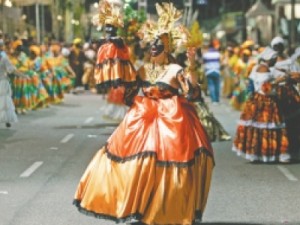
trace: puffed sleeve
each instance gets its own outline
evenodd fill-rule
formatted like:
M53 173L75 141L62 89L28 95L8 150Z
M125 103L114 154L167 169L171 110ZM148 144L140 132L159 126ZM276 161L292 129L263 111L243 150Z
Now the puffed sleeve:
M128 85L125 89L124 98L124 103L129 106L131 106L133 103L134 98L138 93L138 86L137 82L133 84L129 86Z
M137 72L137 74L136 81L131 83L131 85L126 85L125 89L124 98L124 103L129 106L131 106L133 103L134 98L138 93L141 86L141 82L142 82L140 77L143 77L145 72L145 70L144 66L141 66Z
M181 70L178 71L176 77L178 82L179 82L182 94L190 101L203 101L201 94L201 90L200 85L195 77L196 76L193 72L186 70L181 69Z

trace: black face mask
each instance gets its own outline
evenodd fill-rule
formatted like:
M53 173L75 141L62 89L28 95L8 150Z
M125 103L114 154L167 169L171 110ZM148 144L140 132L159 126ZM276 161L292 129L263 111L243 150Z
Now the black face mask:
M31 59L35 59L36 58L36 54L35 53L31 51L29 55Z
M154 42L151 44L151 48L150 50L151 52L151 56L154 57L155 57L159 55L164 51L164 47L163 43L160 38L156 38Z
M277 58L275 57L271 59L270 59L268 64L269 64L270 67L272 67L276 64Z
M284 44L280 43L276 44L273 46L273 48L274 50L279 53L283 53L284 51L284 47L285 49Z
M105 26L105 30L106 34L110 37L114 37L117 36L117 27L114 26L109 24L106 24Z

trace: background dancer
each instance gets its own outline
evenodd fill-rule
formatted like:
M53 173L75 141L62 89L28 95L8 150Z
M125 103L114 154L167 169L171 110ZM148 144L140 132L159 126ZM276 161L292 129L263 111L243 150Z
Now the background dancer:
M11 63L7 57L6 53L4 51L4 43L2 39L0 39L0 123L5 123L6 127L11 127L11 123L16 122L17 122L17 116L15 112L15 107L12 98L12 93L11 86L9 81L8 74L14 73L16 75L24 78L28 77L17 71L16 67Z

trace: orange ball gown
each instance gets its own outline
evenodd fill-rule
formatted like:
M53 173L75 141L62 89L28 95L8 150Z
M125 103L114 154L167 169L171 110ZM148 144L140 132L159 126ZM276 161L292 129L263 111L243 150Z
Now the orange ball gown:
M120 38L116 38L109 40L101 40L101 45L98 50L95 70L94 75L96 83L104 86L115 87L121 84L130 84L136 80L136 71L133 65L130 61L130 54L129 47L122 42L124 41Z
M130 60L130 51L129 47L125 44L121 38L117 37L109 39L102 39L101 42L102 42L97 54L97 60L95 69L94 74L96 84L109 89L107 97L107 104L102 106L103 117L112 120L117 121L121 121L124 117L128 109L124 102L124 89L123 85L130 85L135 84L136 80L136 71L133 65Z
M75 194L74 203L81 212L99 218L112 220L116 222L127 222L140 221L146 224L191 224L195 221L201 220L207 200L214 164L213 150L207 134L200 122L193 104L183 95L190 86L182 87L185 83L182 68L175 64L170 64L158 79L153 82L148 77L148 68L142 67L138 73L139 77L134 85L125 86L125 100L131 105L123 120L107 141L106 145L97 152L91 161L80 180ZM188 93L194 93L193 98L200 92L196 87L195 90L189 89ZM181 88L184 92L180 92Z

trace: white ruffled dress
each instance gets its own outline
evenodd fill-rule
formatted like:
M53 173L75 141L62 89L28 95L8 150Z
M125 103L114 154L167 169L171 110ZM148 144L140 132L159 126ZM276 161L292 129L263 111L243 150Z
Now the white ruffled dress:
M14 104L12 100L12 92L11 88L7 74L12 73L15 69L15 67L11 64L6 56L0 56L0 123L10 123L17 122L17 116L15 112L15 108Z

